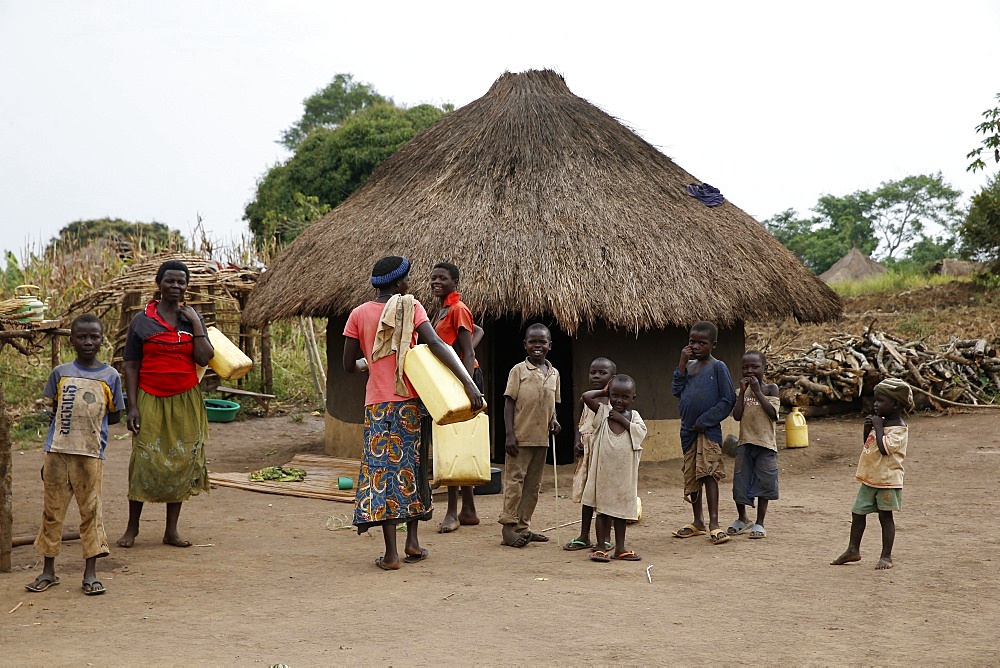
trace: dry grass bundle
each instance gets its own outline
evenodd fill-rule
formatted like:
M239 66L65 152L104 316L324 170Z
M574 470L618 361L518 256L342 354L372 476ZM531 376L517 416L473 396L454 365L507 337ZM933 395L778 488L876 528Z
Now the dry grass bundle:
M711 209L686 193L686 185L700 181L602 110L570 92L561 76L548 70L501 75L487 94L451 114L409 142L374 172L366 184L287 247L262 277L243 316L250 325L299 315L322 316L344 313L370 297L369 270L380 256L397 253L414 259L414 276L424 278L436 261L448 260L461 266L463 298L477 315L531 318L552 314L568 333L598 321L636 332L710 318L722 324L790 315L802 321L824 321L839 316L842 302L754 219L729 202ZM424 280L414 280L411 287L423 302L432 298Z

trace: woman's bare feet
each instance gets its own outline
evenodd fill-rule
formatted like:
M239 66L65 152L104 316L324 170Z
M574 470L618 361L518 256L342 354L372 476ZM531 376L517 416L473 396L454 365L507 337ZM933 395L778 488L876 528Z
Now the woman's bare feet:
M183 548L190 547L192 544L175 533L171 534L165 533L163 537L163 542L164 544Z
M831 563L831 565L840 565L852 562L856 562L861 560L861 556L859 550L850 546L846 551Z
M468 511L464 509L458 515L459 524L466 526L474 526L480 524L480 520L475 511Z
M130 528L127 528L124 534L116 542L117 546L124 548L131 548L134 544L134 542L139 532Z
M438 530L438 533L450 533L458 529L462 523L457 516L450 514L446 514Z
M876 571L877 570L889 569L893 568L893 563L891 557L887 556L882 556L875 566Z

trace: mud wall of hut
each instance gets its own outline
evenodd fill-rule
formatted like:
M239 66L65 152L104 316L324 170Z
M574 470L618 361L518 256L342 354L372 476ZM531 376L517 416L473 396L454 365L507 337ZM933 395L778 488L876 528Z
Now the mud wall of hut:
M635 379L639 391L635 406L649 427L643 455L643 461L661 461L681 457L677 399L671 394L671 379L682 348L687 344L688 330L679 328L643 333L639 336L599 325L589 331L581 332L572 342L572 373L563 372L563 408L575 411L578 398L589 387L587 374L590 362L597 357L608 357L616 363L620 373L626 373ZM366 377L361 375L345 374L341 367L343 348L343 331L347 316L329 318L327 332L327 356L330 365L327 382L326 451L333 456L357 458L361 455L363 410ZM732 327L720 329L719 342L714 354L727 365L734 380L739 380L740 360L744 351L744 323ZM507 369L492 369L497 352L493 328L487 325L487 335L478 351L488 386L505 383ZM501 410L490 408L495 456L497 439L503 437ZM726 433L738 433L738 425L730 419L723 425ZM563 428L569 428L574 422L563 417Z
M632 376L636 382L637 396L635 406L648 426L648 435L644 444L643 461L661 461L681 457L677 400L671 392L672 374L678 363L681 350L688 343L688 329L674 327L653 332L643 332L638 337L633 333L613 330L599 324L589 331L580 333L574 340L572 397L577 398L589 388L588 371L591 361L598 357L607 357L616 363L618 372ZM732 327L720 328L718 345L713 354L726 364L735 382L741 374L740 363L745 343L743 322ZM738 433L738 425L730 418L723 426L725 433ZM563 387L564 397L570 389Z

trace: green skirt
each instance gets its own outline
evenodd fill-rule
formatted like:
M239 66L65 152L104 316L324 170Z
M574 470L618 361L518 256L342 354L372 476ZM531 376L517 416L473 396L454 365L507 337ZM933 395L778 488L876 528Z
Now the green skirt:
M176 503L185 501L192 495L209 490L204 444L208 434L208 422L201 389L197 386L186 392L168 397L157 397L140 390L136 401L140 416L140 432L133 435L129 472L128 498L135 501L158 503Z

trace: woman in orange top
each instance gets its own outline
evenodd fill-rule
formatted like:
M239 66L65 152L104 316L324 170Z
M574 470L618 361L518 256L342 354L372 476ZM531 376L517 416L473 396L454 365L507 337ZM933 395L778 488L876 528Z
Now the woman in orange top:
M482 372L475 358L474 348L482 336L482 329L475 325L471 311L461 299L461 294L457 291L459 279L459 268L450 262L439 262L432 268L430 283L433 294L440 302L440 306L432 322L435 331L445 343L453 347L481 393L484 386ZM456 531L461 525L476 525L480 523L475 507L473 486L448 486L448 509L439 529L440 534ZM459 490L462 497L462 510L458 511Z

